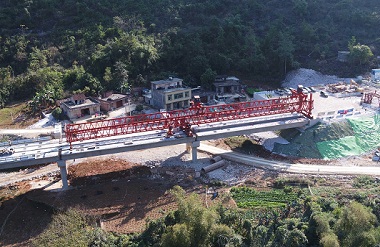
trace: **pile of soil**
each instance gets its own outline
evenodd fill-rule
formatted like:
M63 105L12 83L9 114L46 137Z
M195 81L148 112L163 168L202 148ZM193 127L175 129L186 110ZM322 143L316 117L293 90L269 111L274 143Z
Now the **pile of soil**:
M80 186L95 184L121 178L130 177L128 178L142 177L150 175L150 172L148 167L126 161L119 159L111 158L109 159L92 159L86 160L78 164L73 166L69 166L68 171L68 177L71 186L75 187Z

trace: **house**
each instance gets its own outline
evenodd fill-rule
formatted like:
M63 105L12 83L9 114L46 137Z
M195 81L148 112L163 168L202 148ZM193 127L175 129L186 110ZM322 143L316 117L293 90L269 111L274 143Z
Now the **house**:
M237 77L231 76L220 75L215 78L215 82L213 84L215 88L217 94L228 94L241 93L242 89L242 85Z
M183 79L170 77L166 80L154 81L151 82L151 99L150 101L153 106L160 109L171 110L176 109L180 109L184 108L189 107L190 103L191 96L191 88L183 85Z
M192 88L192 97L199 96L201 102L205 104L209 104L215 102L216 93L213 91L207 91L201 88L202 87L198 87L196 88Z
M371 74L371 80L374 81L380 80L380 69L372 69Z
M246 101L246 97L243 91L243 86L238 78L233 76L220 75L215 78L215 82L213 84L215 88L216 92L216 94L215 99L220 102L229 103L242 101Z
M69 119L75 119L86 116L91 116L97 114L95 113L100 113L100 103L96 99L88 98L83 94L76 94L69 98L65 100L66 101L61 102L60 107L64 113L68 116Z
M107 112L124 106L125 105L129 103L129 100L127 95L114 93L111 91L104 93L103 96L101 98L97 99L100 103L100 109Z
M338 53L337 60L341 62L347 62L348 60L348 56L349 58L350 52L348 51L338 51Z

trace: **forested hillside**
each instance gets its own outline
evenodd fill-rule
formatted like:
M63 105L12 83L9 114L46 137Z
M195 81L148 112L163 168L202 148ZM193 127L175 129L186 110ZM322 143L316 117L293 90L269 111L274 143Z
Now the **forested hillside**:
M347 72L346 76L351 76L375 66L374 57L379 54L380 40L380 6L377 0L294 0L290 1L276 0L267 1L259 0L102 0L90 0L5 0L0 2L0 107L11 101L32 99L36 105L64 97L66 92L81 90L93 96L106 89L125 90L130 86L146 86L147 81L173 75L184 78L186 83L208 87L216 74L233 74L245 79L269 83L280 81L288 70L302 66L336 74ZM352 57L349 63L336 67L337 50L348 50L349 43L352 52L356 47L360 54Z

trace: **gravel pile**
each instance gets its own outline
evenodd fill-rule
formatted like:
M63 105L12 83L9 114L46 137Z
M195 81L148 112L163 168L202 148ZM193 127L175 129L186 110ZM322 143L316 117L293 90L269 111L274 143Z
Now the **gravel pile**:
M208 178L211 180L213 179L221 181L229 185L235 185L245 181L245 180L252 172L256 171L256 168L251 167L243 165L236 164L232 162L226 161L227 165L223 168L212 171L207 174Z
M351 78L338 78L337 76L327 75L323 75L322 73L315 71L311 69L299 68L301 69L294 70L288 73L285 79L282 83L283 88L284 87L288 87L297 88L298 85L309 86L314 86L330 84L340 82L338 81L343 81L347 83L349 83L349 82Z

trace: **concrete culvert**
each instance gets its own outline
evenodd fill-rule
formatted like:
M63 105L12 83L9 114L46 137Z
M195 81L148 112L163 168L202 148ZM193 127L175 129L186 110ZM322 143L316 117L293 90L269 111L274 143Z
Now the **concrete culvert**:
M210 159L211 164L212 163L215 163L223 159L222 158L221 156L216 156Z
M201 170L203 173L207 173L222 167L225 165L225 160L222 160L218 161L212 164L202 168Z

